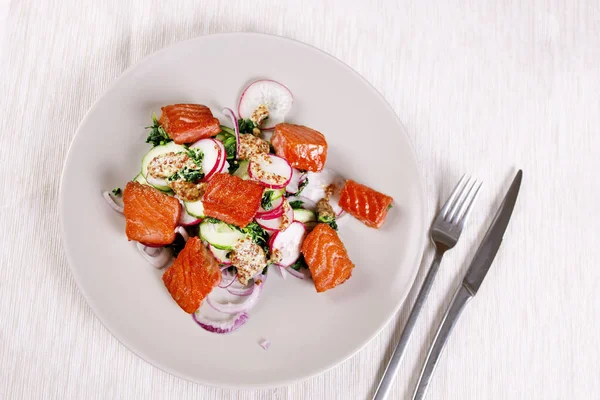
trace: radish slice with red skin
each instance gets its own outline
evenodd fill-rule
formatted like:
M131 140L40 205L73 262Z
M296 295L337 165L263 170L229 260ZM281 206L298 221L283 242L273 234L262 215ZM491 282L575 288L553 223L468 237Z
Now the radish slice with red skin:
M267 107L269 114L268 118L263 123L260 128L265 130L272 129L279 123L283 122L287 113L291 110L293 103L293 96L290 90L285 86L278 82L271 80L259 80L250 84L242 93L238 106L238 113L240 117L245 119L250 118L252 114L261 104Z
M263 214L256 214L256 218L259 218L264 220L268 220L275 219L280 217L284 214L283 203L283 201L280 206L275 209Z
M228 250L224 250L218 249L213 246L209 243L208 247L211 252L215 258L220 264L229 266L233 263L231 261L227 256L230 251Z
M316 203L312 200L306 197L300 196L291 196L287 198L287 202L291 203L295 201L299 201L302 202L302 208L307 210L314 211L316 210Z
M240 135L238 122L237 118L235 114L231 109L226 107L222 111L222 113L229 117L232 122L234 128L236 139L236 159L238 158L240 149Z
M229 162L225 161L225 164L224 162L223 166L219 172L220 173L228 173L229 168L230 166Z
M184 227L191 226L198 224L202 221L202 218L198 218L193 216L188 213L187 212L185 206L184 206L182 201L180 199L180 203L182 206L182 208L179 221L179 225Z
M206 139L201 139L190 146L190 149L199 149L203 152L202 171L205 175L202 181L207 181L213 175L222 168L226 155L224 147L221 142L211 138L204 138Z
M277 263L283 267L288 267L296 262L300 256L302 243L306 235L306 229L302 223L295 221L290 224L284 231L276 232L273 236L272 240L270 240L270 248L272 253L277 249L281 254L283 258Z
M256 213L257 217L259 217L263 218L274 213L274 212L282 207L284 199L283 196L280 197L272 201L270 210L266 210L261 206Z
M289 221L293 221L294 217L293 209L288 204L283 206L282 206L286 214L279 217L272 219L268 219L258 218L255 219L258 224L265 229L272 232L280 230L283 223L284 215ZM284 202L287 203L287 201Z
M250 160L248 171L251 178L260 182L269 188L276 189L285 188L290 182L292 177L293 169L289 163L283 158L270 154L256 155Z
M292 176L290 181L286 187L285 189L287 193L294 194L298 192L299 188L300 182L302 182L304 177L305 177L305 173L302 172L294 168L293 168L292 172Z
M213 138L212 140L214 140L220 148L221 156L222 154L220 168L214 173L221 173L228 172L229 164L227 161L227 156L225 148L222 142Z

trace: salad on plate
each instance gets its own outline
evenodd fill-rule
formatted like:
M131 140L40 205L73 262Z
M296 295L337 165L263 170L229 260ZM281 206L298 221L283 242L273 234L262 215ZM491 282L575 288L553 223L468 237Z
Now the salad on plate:
M153 117L147 140L152 147L143 158L139 174L121 190L105 191L103 195L111 207L125 216L125 232L128 240L134 241L142 256L154 267L164 269L162 279L173 300L205 330L216 333L230 333L242 326L249 318L248 312L257 302L270 272L276 268L284 278L289 275L301 279L312 279L317 293L331 290L351 277L354 266L337 232L348 213L373 229L381 227L393 202L392 198L364 185L349 179L326 167L328 145L325 136L315 129L284 121L293 104L293 96L287 87L273 80L259 80L249 85L242 93L236 113L228 107L222 110L231 127L214 116L210 108L199 104L175 104L162 107L160 118Z

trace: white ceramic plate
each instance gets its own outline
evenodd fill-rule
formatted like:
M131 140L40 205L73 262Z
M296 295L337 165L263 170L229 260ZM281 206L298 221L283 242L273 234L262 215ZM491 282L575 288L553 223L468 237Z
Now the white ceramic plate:
M283 385L325 371L353 355L378 333L398 309L410 289L419 265L425 237L423 184L414 154L400 121L381 95L354 71L329 55L307 45L274 36L240 33L207 36L179 43L150 56L126 72L97 102L81 124L70 149L63 172L60 196L61 225L67 255L75 278L83 295L100 320L117 339L139 356L161 369L189 380L220 387L253 387ZM350 280L327 293L317 294L311 281L303 281L290 277L285 281L273 270L258 305L250 313L250 320L239 330L229 335L219 335L206 332L172 300L161 280L161 272L146 264L124 233L124 218L110 209L101 196L101 191L123 185L140 171L140 159L149 148L144 127L150 124L152 112L160 113L160 106L175 103L200 103L211 107L216 116L226 121L219 111L225 106L236 109L239 95L246 84L258 78L269 78L285 83L295 95L294 107L287 120L312 127L324 133L329 145L327 166L340 171L346 176L392 196L396 201L382 230L371 229L350 217L341 228L341 236L356 267ZM257 344L264 337L272 342L267 352Z

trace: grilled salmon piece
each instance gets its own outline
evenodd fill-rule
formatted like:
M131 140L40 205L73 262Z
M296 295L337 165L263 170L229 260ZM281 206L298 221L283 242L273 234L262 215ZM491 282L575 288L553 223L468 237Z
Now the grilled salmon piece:
M381 227L384 222L388 212L391 207L393 201L392 197L388 196L366 186L351 180L347 180L340 193L339 205L342 209L355 217L368 226L375 228Z
M242 228L249 224L253 219L261 203L262 198L263 188L258 182L244 179L224 173L218 173L213 176L209 182L202 199L205 215L219 219L229 224L232 224Z
M322 292L335 287L350 278L354 265L349 258L346 250L336 231L328 225L320 222L307 236L303 242L301 250L312 276L317 292Z
M173 141L178 144L191 143L198 141L199 139L211 137L217 135L221 130L219 120L214 117L210 109L204 105L192 104L175 104L162 107L162 113L159 122Z
M183 310L188 313L194 313L200 306L205 297L221 282L221 274L218 262L198 237L191 237L172 265L165 272L162 278L165 285L172 297Z
M169 196L150 186L141 184L137 182L128 182L124 190L123 196L124 208L124 214L126 218L126 234L129 240L137 241L150 246L163 246L172 243L176 237L175 230L179 220L181 211L181 207L179 202L176 198Z
M323 134L315 130L304 126L285 123L279 123L275 128L271 141L277 155L287 160L296 169L318 172L323 169L326 161L328 145Z

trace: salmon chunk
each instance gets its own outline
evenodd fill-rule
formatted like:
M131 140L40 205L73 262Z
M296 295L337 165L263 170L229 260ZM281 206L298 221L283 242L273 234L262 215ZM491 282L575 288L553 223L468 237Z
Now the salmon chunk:
M200 306L205 297L221 282L221 274L218 262L198 237L191 237L172 265L165 272L162 278L165 285L172 297L183 310L188 313L194 313Z
M124 212L126 220L126 234L129 240L133 240L151 246L162 246L167 245L173 242L176 236L175 229L180 218L181 208L179 201L175 198L167 195L150 186L141 184L137 182L128 182L123 192Z
M160 125L164 128L168 136L177 144L192 143L198 141L199 139L211 137L217 135L221 130L219 120L214 117L210 109L204 105L192 104L175 104L162 107L162 114L159 120Z
M324 167L326 161L328 145L323 134L315 130L304 126L285 123L279 123L275 128L271 141L277 155L287 160L295 169L317 172L321 171Z
M350 278L354 265L350 259L345 248L336 231L328 225L320 222L307 236L303 242L301 250L312 276L317 292L322 292L335 287Z
M347 180L340 193L339 205L342 209L361 221L369 227L378 228L382 226L393 201L392 197L388 196L366 186L351 180Z
M262 198L263 188L259 183L249 180L244 180L236 176L233 176L226 173L219 173L214 175L208 184L202 200L206 216L213 217L242 228L249 224L253 219L261 203Z

